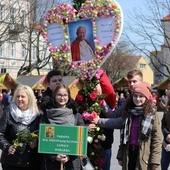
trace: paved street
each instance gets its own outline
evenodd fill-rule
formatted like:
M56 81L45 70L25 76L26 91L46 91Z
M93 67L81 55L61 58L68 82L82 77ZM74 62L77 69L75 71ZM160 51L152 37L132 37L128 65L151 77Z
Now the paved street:
M117 154L118 146L119 146L120 136L120 130L114 130L114 142L112 146L112 155L111 166L110 170L121 170L121 166L117 164L119 163L118 162L116 158Z

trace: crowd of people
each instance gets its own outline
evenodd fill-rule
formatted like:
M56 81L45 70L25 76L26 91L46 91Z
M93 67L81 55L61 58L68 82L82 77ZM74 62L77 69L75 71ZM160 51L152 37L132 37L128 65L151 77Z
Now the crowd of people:
M117 159L119 164L122 168L122 170L160 170L158 169L167 170L170 163L170 92L168 87L166 90L166 95L162 100L162 106L164 110L162 121L158 115L156 106L153 102L150 85L146 82L144 82L142 73L138 70L133 70L127 73L129 93L126 97L122 92L119 97L115 92L113 87L108 89L112 91L110 97L106 96L101 107L102 107L102 112L100 116L94 117L88 125L86 125L79 111L76 101L72 99L69 88L65 86L61 72L57 70L52 70L47 74L46 78L48 86L46 90L40 95L39 100L36 100L34 92L29 86L25 85L18 86L12 97L9 90L3 95L2 104L5 100L5 104L3 104L2 114L0 118L0 148L2 151L1 158L2 170L61 170L61 164L65 170L82 170L81 161L82 157L62 154L43 154L38 153L38 138L35 140L27 143L23 152L21 152L16 147L13 142L16 139L19 132L23 132L38 133L40 123L47 124L54 124L72 126L88 126L89 131L93 130L96 126L103 128L106 139L103 141L102 145L104 149L104 161L101 167L102 170L110 170L111 152L113 141L113 129L120 129L120 143L117 154ZM102 79L96 87L96 91L101 94L104 93L104 89L108 84L103 84Z
M3 93L0 94L0 116L4 110L9 106L12 100L11 89L6 89L8 90L4 90Z

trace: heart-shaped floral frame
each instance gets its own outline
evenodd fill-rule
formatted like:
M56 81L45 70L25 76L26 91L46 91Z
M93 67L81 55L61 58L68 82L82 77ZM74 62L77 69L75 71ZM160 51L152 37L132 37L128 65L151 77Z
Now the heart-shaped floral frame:
M58 62L63 65L67 65L69 69L73 69L77 72L77 76L83 79L91 79L97 70L102 64L109 56L115 47L120 37L122 31L123 25L123 16L122 11L119 5L116 1L109 0L103 1L105 0L87 0L82 6L78 12L74 8L68 4L64 4L58 5L50 10L45 16L45 23L43 24L42 35L50 46L49 49L54 59ZM69 37L68 24L72 22L77 22L83 19L91 19L93 30L95 49L95 55L93 59L87 62L88 61L73 62L71 59L71 52L70 48ZM104 45L102 45L100 40L97 35L97 25L96 20L99 18L107 19L105 18L112 17L114 22L113 35L110 42ZM56 46L49 38L49 33L48 35L49 29L54 25L60 29L62 33L64 39L62 43ZM51 36L55 33L53 31L50 36Z

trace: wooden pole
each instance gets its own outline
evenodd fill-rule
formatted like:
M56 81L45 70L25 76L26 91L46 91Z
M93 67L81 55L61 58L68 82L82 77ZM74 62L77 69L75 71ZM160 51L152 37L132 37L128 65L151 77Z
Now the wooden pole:
M64 166L62 165L65 165L61 162L60 166L60 170L64 170Z

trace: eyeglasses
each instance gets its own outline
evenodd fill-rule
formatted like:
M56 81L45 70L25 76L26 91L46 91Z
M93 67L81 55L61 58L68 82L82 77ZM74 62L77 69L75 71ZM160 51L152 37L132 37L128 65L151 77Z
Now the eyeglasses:
M66 94L56 94L57 97L61 98L64 97L62 98L67 98L69 96Z

